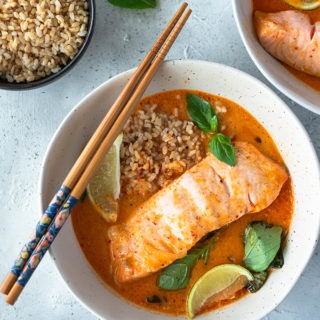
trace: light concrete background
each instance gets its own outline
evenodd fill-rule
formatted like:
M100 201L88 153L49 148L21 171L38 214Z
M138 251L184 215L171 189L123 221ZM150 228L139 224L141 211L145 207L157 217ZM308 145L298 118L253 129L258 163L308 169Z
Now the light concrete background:
M157 8L142 11L121 9L112 6L105 0L96 0L97 8L97 18L95 32L89 48L80 62L68 75L54 83L42 88L30 91L18 92L0 90L0 244L0 280L5 276L15 256L37 221L39 204L38 183L43 157L49 142L58 126L69 111L85 96L93 89L116 74L136 66L182 1L174 0L158 0L159 4ZM195 59L212 61L228 65L242 70L260 79L272 88L288 105L298 117L309 133L319 157L320 153L320 116L304 109L284 96L268 83L250 59L240 39L235 23L230 0L189 0L193 13L184 29L168 55L167 59ZM93 320L97 318L83 308L70 293L58 274L48 254L34 275L19 300L14 307L7 306L1 298L0 305L0 319L39 319L44 320L61 319ZM285 300L271 313L264 320L320 319L320 259L318 246L310 262L295 287Z

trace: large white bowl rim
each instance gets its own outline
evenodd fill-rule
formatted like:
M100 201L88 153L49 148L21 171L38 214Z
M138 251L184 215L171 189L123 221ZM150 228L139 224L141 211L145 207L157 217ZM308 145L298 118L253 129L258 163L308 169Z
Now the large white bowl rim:
M289 108L264 84L252 77L238 70L226 66L208 62L185 60L183 61L168 61L163 64L148 89L145 95L166 90L181 89L195 89L223 96L240 104L262 123L273 137L289 169L293 182L295 197L295 212L285 252L285 264L282 269L272 274L262 289L255 294L251 294L227 307L215 311L214 317L221 320L240 318L248 320L259 319L266 315L283 300L299 278L311 256L317 242L320 224L318 211L319 205L319 165L314 149L306 132ZM79 153L109 107L115 99L134 70L129 70L105 82L81 101L69 114L60 126L53 138L46 154L40 181L40 194L42 210L46 207ZM146 320L151 318L156 320L171 318L170 316L157 313L152 313L127 302L112 292L95 273L85 258L76 239L69 219L52 246L50 252L56 267L70 290L84 306L100 317L106 319L133 319ZM211 319L213 314L204 314L198 319Z

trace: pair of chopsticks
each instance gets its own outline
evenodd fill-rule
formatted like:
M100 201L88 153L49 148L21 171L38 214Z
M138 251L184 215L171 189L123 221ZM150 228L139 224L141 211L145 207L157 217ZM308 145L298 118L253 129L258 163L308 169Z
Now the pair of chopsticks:
M64 180L61 186L51 201L48 207L37 224L27 243L23 247L17 257L10 271L3 281L0 287L0 292L7 295L5 301L9 304L13 305L42 259L70 214L73 207L80 198L91 178L94 174L100 163L118 135L141 98L163 60L176 39L191 13L187 3L183 3L168 24L145 57L128 82L104 118L76 161Z

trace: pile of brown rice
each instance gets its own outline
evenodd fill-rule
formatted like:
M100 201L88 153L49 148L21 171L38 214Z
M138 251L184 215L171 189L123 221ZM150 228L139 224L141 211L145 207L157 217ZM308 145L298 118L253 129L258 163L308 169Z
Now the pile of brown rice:
M44 77L52 73L58 72L62 66L67 64L69 60L74 57L83 43L83 38L86 36L88 27L88 5L87 0L6 0L0 2L0 29L1 33L0 42L0 78L6 79L10 82L30 82Z
M166 185L175 179L188 169L200 161L204 156L203 135L199 129L190 121L182 121L177 116L155 111L158 105L146 106L140 110L128 120L123 132L123 141L121 149L121 180L122 192L129 194L133 191L141 193L143 195L153 193ZM173 113L177 115L177 110Z

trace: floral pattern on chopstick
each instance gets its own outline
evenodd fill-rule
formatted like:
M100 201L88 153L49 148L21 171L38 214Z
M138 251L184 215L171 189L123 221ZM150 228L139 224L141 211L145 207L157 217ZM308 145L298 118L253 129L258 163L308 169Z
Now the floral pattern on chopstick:
M62 205L61 209L58 213L55 218L50 225L47 232L40 241L31 255L28 261L19 277L17 281L21 286L25 286L30 278L43 257L57 235L68 218L74 205L75 205L78 199L70 195L69 196L66 202Z
M11 271L14 275L19 276L29 257L34 249L37 245L41 238L47 230L49 225L70 192L70 189L67 187L62 185L57 192L44 213L37 224L35 229L30 236L28 241L23 247L17 257L11 269Z

